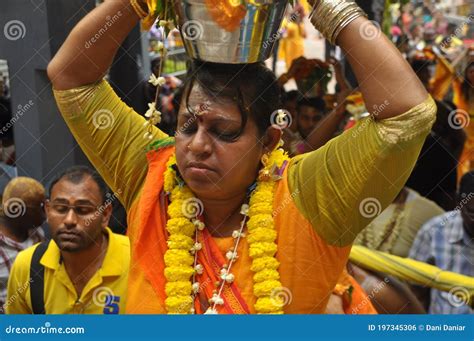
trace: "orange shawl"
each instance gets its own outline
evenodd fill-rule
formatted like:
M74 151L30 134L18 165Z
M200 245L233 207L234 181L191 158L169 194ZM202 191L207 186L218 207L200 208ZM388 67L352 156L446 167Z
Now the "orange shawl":
M288 293L284 313L324 313L328 299L348 258L350 246L344 247L330 246L321 239L295 206L287 182L287 169L282 180L278 182L274 200L278 252L276 256L280 263L279 270L283 287L282 294ZM166 216L167 197L163 192L163 176L167 161L174 151L173 147L166 147L147 153L149 165L148 173L140 196L135 199L129 214L129 226L136 226L129 234L132 244L132 259L130 273L126 313L153 314L166 314L165 299L164 255L167 249ZM230 286L226 285L223 295L225 303L220 313L256 313L253 307L256 300L253 294L253 273L250 269L251 259L248 253L248 242L243 238L238 248L239 260L234 264L233 271L236 279ZM199 262L204 266L204 272L199 282L204 295L201 299L211 298L221 266L225 260L224 254L234 242L232 238L214 238L206 231L200 235L204 250L199 253ZM198 303L195 308L197 313L203 313ZM136 224L130 224L130 220L134 220Z

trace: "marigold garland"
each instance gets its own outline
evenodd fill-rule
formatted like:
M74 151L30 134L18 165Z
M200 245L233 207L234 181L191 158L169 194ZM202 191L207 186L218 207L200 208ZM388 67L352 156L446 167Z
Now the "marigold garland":
M247 227L248 233L249 254L252 259L251 269L254 273L254 295L258 298L254 307L258 314L282 314L284 302L274 292L282 287L278 270L279 263L275 257L277 250L276 240L277 236L274 224L273 211L274 190L282 167L289 158L282 149L276 149L269 156L263 171L267 176L265 180L258 181L255 189L250 198ZM194 198L193 193L179 178L175 171L176 163L176 156L172 155L168 161L164 177L164 190L170 197L170 203L168 207L168 219L166 227L169 234L167 243L168 249L165 254L165 276L167 280L165 290L167 297L165 302L168 313L173 314L186 314L192 312L193 302L191 277L194 273L191 249L194 244L193 236L196 232L196 227L191 220L184 215L182 207L185 201Z

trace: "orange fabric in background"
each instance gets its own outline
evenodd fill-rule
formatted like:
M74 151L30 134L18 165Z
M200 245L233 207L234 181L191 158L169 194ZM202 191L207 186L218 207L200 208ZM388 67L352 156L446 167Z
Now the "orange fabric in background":
M347 261L351 246L341 247L330 246L319 237L310 224L296 208L287 184L287 169L282 180L278 182L274 197L275 223L278 235L277 240L278 249L277 258L280 262L279 270L283 287L282 292L288 304L284 306L284 313L294 313L309 314L324 313L328 299L337 280ZM175 148L169 147L148 153L149 168L141 196L131 207L129 219L137 219L139 223L129 224L133 228L129 233L132 243L132 265L130 270L128 298L126 312L136 314L166 314L164 302L165 298L164 255L166 251L166 213L161 208L165 207L163 191L163 175L167 160ZM246 238L242 238L238 250L239 258L233 267L235 290L226 294L230 305L221 313L245 313L245 304L251 313L255 313L254 304L256 300L253 294L253 273L250 269L251 263ZM208 238L207 241L213 251L220 250L222 258L233 243L233 237L226 238ZM214 287L212 279L216 273L207 275L204 280L209 282L205 285L200 281L208 298ZM199 252L200 262L204 262L205 252ZM210 269L216 267L208 264L203 267ZM238 301L240 294L245 302ZM209 235L203 234L204 238Z

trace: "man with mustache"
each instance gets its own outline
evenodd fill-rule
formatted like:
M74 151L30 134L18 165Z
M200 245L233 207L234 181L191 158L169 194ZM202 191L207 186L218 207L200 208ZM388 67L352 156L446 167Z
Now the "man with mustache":
M112 206L106 185L96 172L86 167L80 166L70 168L52 182L49 192L50 197L45 206L52 237L52 241L39 244L19 253L13 266L8 286L7 314L66 314L70 313L103 314L116 314L124 312L130 256L128 238L115 234L107 227L111 214Z

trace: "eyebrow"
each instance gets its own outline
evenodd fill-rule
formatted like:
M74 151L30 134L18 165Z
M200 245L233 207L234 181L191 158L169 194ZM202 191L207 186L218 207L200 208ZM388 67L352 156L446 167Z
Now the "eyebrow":
M222 122L239 124L242 122L232 119L226 118L220 115L216 116L218 117L209 118L206 120L213 122ZM182 116L187 118L191 118L196 116L199 117L199 115L195 115L187 111L181 114Z
M95 204L89 200L85 199L79 199L74 202L74 205L80 205L87 204L93 206L95 206ZM68 200L64 198L55 198L55 199L51 201L54 203L65 203L69 204L69 200Z

